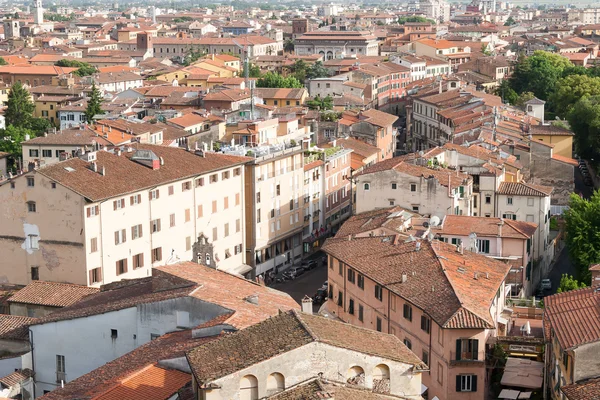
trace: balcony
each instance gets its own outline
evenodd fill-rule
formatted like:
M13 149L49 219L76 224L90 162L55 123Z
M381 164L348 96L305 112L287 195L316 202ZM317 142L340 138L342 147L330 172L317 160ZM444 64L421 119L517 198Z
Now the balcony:
M486 356L484 351L480 351L476 352L462 352L457 354L456 352L451 352L450 364L453 365L461 364L462 365L468 364L475 365L483 365L485 362L485 356Z
M57 371L56 374L56 382L58 383L65 382L66 384L66 372Z

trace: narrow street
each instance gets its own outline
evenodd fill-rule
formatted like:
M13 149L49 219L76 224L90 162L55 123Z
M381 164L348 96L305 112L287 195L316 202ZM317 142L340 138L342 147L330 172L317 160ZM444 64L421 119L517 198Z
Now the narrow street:
M327 279L327 267L324 265L320 265L312 270L306 272L294 280L272 285L271 287L289 294L290 296L300 304L303 297L307 295L311 297L316 293L317 289L321 288L323 284Z

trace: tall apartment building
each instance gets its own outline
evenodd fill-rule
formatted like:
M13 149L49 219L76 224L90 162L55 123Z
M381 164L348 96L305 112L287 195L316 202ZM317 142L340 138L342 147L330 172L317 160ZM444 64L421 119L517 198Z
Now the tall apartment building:
M78 157L25 173L0 185L0 201L5 211L0 216L0 252L3 256L2 277L8 282L26 284L37 279L95 286L120 280L150 276L153 267L196 258L192 248L200 242L212 244L213 258L202 263L224 270L241 273L245 263L244 244L244 168L247 158L199 151L195 153L181 149L145 144L136 144L124 150L89 152Z

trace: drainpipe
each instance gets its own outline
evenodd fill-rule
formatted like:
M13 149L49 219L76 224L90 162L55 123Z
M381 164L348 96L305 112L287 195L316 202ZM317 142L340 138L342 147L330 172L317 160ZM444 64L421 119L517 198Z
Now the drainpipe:
M34 350L33 337L33 333L31 329L29 329L29 338L31 349L32 369L34 371L34 375L32 377L33 385L33 397L35 400L36 396L36 388L35 371Z

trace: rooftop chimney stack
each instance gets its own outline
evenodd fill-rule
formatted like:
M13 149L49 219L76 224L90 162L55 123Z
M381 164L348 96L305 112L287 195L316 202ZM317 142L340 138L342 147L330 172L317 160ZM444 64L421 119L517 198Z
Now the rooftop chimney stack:
M313 300L307 295L306 294L302 300L302 312L308 314L312 315L313 313Z

